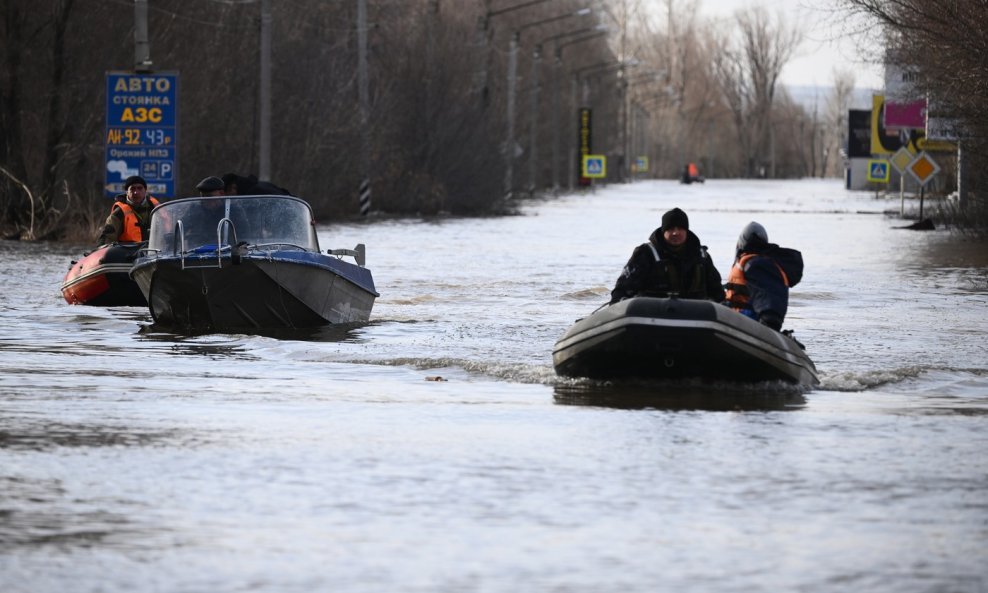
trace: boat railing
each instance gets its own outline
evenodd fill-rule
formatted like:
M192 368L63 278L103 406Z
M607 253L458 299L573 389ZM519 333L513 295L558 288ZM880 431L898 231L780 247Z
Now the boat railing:
M207 249L206 252L215 251L216 257L216 263L201 263L196 265L186 264L186 259L189 255L190 251L186 249L186 243L181 219L177 221L175 227L175 241L173 248L180 244L182 245L181 256L181 269L206 268L222 268L222 259L224 252L231 252L233 246L238 243L236 228L232 221L228 218L223 217L217 224L216 237L216 244L211 249ZM232 242L227 241L224 246L223 235L226 228L228 226L233 238ZM199 247L191 252L200 254Z

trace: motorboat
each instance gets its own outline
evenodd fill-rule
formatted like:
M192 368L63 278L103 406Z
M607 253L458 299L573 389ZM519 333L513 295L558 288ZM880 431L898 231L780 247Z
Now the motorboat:
M61 292L67 303L98 306L146 306L147 302L139 287L129 276L129 272L139 252L147 244L143 243L116 243L103 245L91 252L85 253L81 259L71 262L70 267L61 284Z
M803 347L790 332L779 332L725 306L710 301L673 298L636 297L603 307L572 325L553 347L553 362L556 373L561 376L600 379L632 378L661 379L696 378L740 382L780 381L807 386L820 384L816 368Z
M148 244L129 272L146 298L155 324L187 330L265 330L313 328L326 325L367 321L377 295L371 272L365 267L366 251L362 243L351 249L320 250L311 209L306 201L292 196L221 196L177 199L157 206L152 213ZM344 260L350 256L356 263Z

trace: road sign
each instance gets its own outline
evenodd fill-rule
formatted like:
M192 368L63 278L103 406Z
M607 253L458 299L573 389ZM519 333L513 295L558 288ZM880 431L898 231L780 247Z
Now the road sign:
M923 186L939 172L940 166L924 152L920 152L908 167L907 171Z
M890 177L889 162L885 160L870 160L868 166L867 180L873 182L881 182L888 183Z
M123 180L132 175L140 175L148 183L148 193L159 198L174 198L177 170L178 74L173 72L158 73L106 72L105 180L104 193L111 198L123 192Z
M582 167L584 176L590 178L602 178L606 177L606 156L602 155L585 155L583 158Z
M901 147L889 160L890 164L895 168L898 173L904 173L909 164L914 160L915 156L905 147Z
M648 162L648 156L637 156L634 165L634 172L642 173L643 172L647 172L649 167Z

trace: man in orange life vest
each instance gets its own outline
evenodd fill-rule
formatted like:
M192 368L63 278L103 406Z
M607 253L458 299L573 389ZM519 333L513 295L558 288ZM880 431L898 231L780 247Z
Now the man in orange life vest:
M126 179L124 185L126 193L118 198L111 208L111 211L98 238L98 244L102 245L115 242L125 243L146 241L148 237L151 210L160 202L147 194L147 185L144 179L139 176L131 176Z
M736 257L727 279L726 304L738 311L777 331L781 329L788 307L789 288L794 286L801 280L803 272L803 260L800 252L769 243L767 232L763 226L756 222L751 222L741 231L736 248Z
M633 252L612 290L610 304L636 296L665 297L674 296L693 299L705 299L721 302L725 295L719 273L697 235L689 230L689 221L685 212L677 207L663 214L661 227L654 230L647 243L639 245Z

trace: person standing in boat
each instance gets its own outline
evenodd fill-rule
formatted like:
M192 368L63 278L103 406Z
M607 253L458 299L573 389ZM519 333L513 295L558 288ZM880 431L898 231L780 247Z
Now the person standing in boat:
M721 276L699 238L689 228L688 215L678 207L663 214L662 225L651 234L648 242L638 246L633 252L612 290L610 304L629 298L639 296L664 297L676 296L681 298L704 299L720 302L724 300L725 293L721 284Z
M147 184L141 176L130 176L124 181L125 194L117 197L98 237L98 245L103 245L115 242L126 243L147 241L150 223L150 211L159 204L157 199L147 194Z
M803 272L803 260L800 252L769 243L767 232L763 226L756 222L750 222L742 231L737 242L735 259L727 279L726 304L741 313L746 315L775 330L781 330L788 309L789 288L794 286L801 280Z

